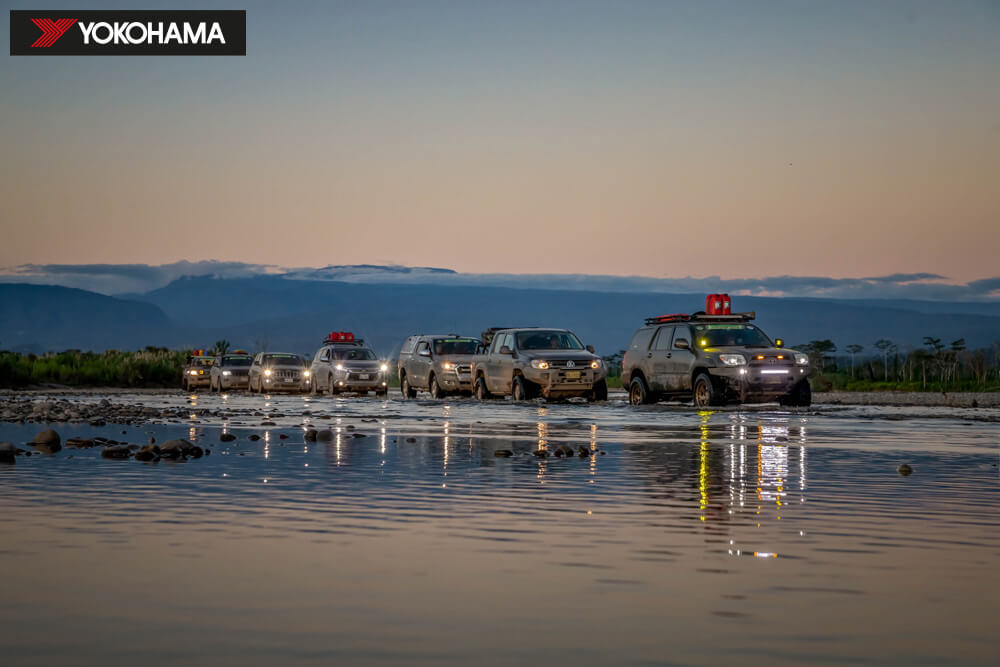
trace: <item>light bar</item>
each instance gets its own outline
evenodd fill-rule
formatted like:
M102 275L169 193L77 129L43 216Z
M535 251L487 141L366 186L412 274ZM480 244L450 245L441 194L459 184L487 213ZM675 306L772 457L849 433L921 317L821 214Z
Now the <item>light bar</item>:
M761 374L787 374L789 371L782 369L783 370L773 369L767 369L761 370Z

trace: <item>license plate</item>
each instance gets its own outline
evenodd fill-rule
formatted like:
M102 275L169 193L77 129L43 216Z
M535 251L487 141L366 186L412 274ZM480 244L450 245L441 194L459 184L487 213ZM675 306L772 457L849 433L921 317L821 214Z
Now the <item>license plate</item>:
M566 371L565 375L567 379L579 379L581 376L581 371Z
M368 380L369 378L369 374L359 374L358 377L361 380Z

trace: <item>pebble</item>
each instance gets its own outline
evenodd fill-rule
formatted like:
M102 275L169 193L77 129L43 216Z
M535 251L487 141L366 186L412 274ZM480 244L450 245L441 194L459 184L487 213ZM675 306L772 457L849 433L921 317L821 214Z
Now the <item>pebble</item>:
M512 457L514 454L512 450L506 449L499 449L494 451L494 457Z
M913 471L912 467L905 463L900 465L897 469L898 473L903 476L907 476L912 475Z

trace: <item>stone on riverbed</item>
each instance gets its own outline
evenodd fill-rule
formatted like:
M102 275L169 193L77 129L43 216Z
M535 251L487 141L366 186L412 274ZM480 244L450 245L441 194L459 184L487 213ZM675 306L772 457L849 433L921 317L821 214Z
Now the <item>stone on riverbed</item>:
M148 445L141 448L135 455L136 460L143 461L153 461L159 458L159 448L154 444Z
M903 476L907 476L912 475L913 471L912 467L905 463L900 465L897 469L898 473Z
M0 442L0 463L14 464L17 451L17 449L13 443L7 442Z
M506 449L499 449L494 451L494 457L510 457L514 454L512 450Z
M220 436L220 441L225 442L231 442L237 439L235 435L230 433L222 433Z
M30 444L40 451L48 453L54 453L61 450L61 439L58 433L51 429L47 429L38 433Z
M335 438L332 430L328 429L322 429L317 432L316 437L317 441L324 441L326 442L331 441Z
M305 442L314 442L317 440L318 432L317 430L311 428L307 429L304 435Z
M132 452L128 446L124 445L113 445L102 450L101 455L104 458L121 460L131 458Z

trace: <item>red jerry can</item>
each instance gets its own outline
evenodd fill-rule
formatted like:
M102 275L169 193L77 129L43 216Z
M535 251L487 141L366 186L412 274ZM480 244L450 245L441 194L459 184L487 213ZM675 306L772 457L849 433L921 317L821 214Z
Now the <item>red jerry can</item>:
M710 294L706 299L705 313L709 315L727 315L731 314L731 301L728 294Z

